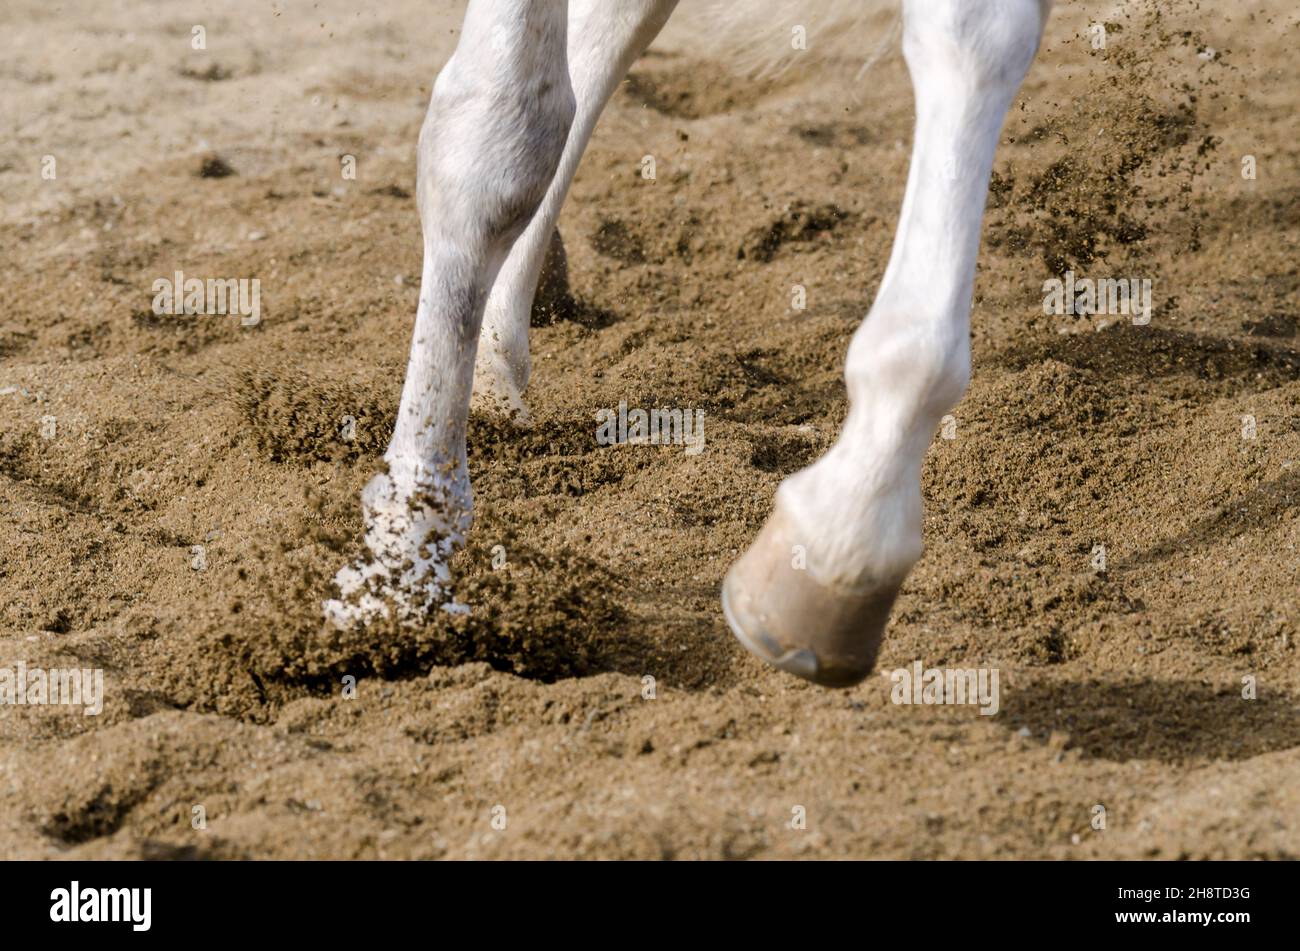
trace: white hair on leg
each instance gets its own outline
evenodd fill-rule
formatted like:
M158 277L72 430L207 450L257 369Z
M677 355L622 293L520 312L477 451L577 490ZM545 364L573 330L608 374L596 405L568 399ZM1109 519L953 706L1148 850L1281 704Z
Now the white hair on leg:
M576 101L576 113L559 165L546 195L524 234L516 241L493 286L487 302L481 331L474 387L475 403L485 409L499 411L521 423L528 418L523 396L531 371L528 335L532 305L544 259L554 240L556 222L583 154L601 112L631 64L660 31L678 0L570 0L567 53L570 78Z
M723 606L734 633L750 651L781 668L824 685L849 686L870 673L895 596L922 551L920 473L924 454L942 415L960 399L970 374L969 316L981 224L996 144L1006 113L1037 49L1049 4L1041 0L906 0L903 48L915 91L916 125L911 164L893 250L873 306L850 343L845 372L851 408L836 444L817 462L787 478L779 487L774 511L759 537L729 572L723 588ZM803 565L792 565L791 551L804 550Z
M536 210L554 176L575 110L566 59L567 3L563 0L470 0L457 49L438 76L419 140L417 189L424 243L422 282L408 367L393 436L385 455L388 471L373 478L362 494L368 556L337 573L338 598L324 602L325 615L341 627L395 613L404 621L418 621L435 608L450 604L448 560L470 526L472 502L466 459L466 426L477 343L487 293L508 252Z

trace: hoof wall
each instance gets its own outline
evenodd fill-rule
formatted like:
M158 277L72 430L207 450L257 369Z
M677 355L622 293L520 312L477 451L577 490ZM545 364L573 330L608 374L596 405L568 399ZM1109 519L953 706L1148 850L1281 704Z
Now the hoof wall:
M732 632L748 651L775 667L825 687L850 687L862 681L871 673L902 578L856 590L839 589L821 584L805 570L792 567L793 546L805 544L778 505L754 543L728 572L722 587L722 607Z

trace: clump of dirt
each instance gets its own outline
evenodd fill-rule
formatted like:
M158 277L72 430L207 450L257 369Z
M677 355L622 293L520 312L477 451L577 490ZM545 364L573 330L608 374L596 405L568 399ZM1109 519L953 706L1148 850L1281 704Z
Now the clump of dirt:
M979 382L963 402L955 418L955 440L963 442L966 450L959 454L934 451L930 458L935 467L933 489L945 504L969 510L996 504L1056 522L1080 495L1112 491L1116 459L1098 457L1092 434L1103 429L1120 437L1137 432L1137 409L1118 398L1104 378L1054 360L1047 360L996 380ZM1043 475L1030 484L1021 475L1031 465Z
M1293 338L1300 329L1300 323L1295 316L1280 314L1273 314L1258 320L1247 320L1242 323L1242 328L1249 336L1260 337Z
M700 256L707 256L717 245L716 239L709 234L700 215L693 211L681 212L674 210L666 215L660 208L637 216L636 220L620 217L609 217L602 220L592 232L589 239L592 249L604 257L617 261L626 266L639 266L647 264L662 264L678 261L689 264Z
M601 222L590 238L593 249L598 253L627 264L636 264L645 263L646 253L642 239L623 221L612 219Z
M841 225L851 219L851 214L832 203L812 204L802 201L795 201L775 219L765 226L756 229L747 236L737 251L737 259L749 259L764 263L772 261L783 247L791 243L810 242L826 238Z
M1057 336L1011 347L999 355L999 361L1019 371L1049 358L1082 370L1105 374L1114 383L1117 379L1159 381L1169 393L1199 403L1216 397L1277 386L1300 378L1300 351L1277 342L1260 340L1238 341L1177 330L1127 324L1109 325L1104 332Z
M636 648L637 639L626 636L628 613L620 597L620 580L589 558L564 547L544 551L520 538L518 526L500 524L489 512L479 512L475 539L493 538L491 548L473 541L451 561L455 599L473 607L468 615L438 610L419 625L384 618L343 630L322 619L320 599L332 590L332 573L357 554L360 526L343 512L351 503L338 504L316 495L310 499L312 513L274 532L282 542L256 546L250 567L232 564L218 588L240 592L222 607L202 608L201 636L187 643L181 655L160 660L164 693L179 706L257 720L273 717L277 707L299 696L338 692L346 676L399 678L427 671L429 667L481 661L521 677L550 682L607 669L614 656Z
M536 327L547 326L560 320L573 318L580 306L571 295L568 276L568 257L561 234L558 228L553 231L539 276L530 315L530 326Z
M230 390L234 404L260 452L273 462L337 461L382 455L392 434L400 385L392 375L352 381L316 379L299 370L281 369L240 369Z
M765 472L787 475L810 464L825 447L810 426L773 430L763 434L762 438L753 440L750 461L756 467Z
M1210 165L1219 142L1201 115L1202 101L1215 95L1221 72L1227 68L1225 52L1209 50L1202 32L1170 26L1171 19L1189 11L1190 0L1171 5L1146 4L1124 8L1125 28L1110 23L1104 47L1092 47L1093 75L1101 74L1101 88L1091 87L1026 132L1013 134L1009 140L1039 143L1056 157L1043 168L1019 167L1012 161L991 176L987 244L1016 253L1035 252L1052 274L1061 275L1130 250L1157 232L1171 236L1186 253L1199 250L1205 209L1194 199L1194 184Z
M640 639L628 635L629 614L621 596L625 582L587 556L565 548L547 552L537 549L519 537L516 530L493 524L490 518L483 521L481 537L498 539L490 548L472 545L453 558L452 570L457 597L476 607L470 615L453 618L450 643L439 652L438 662L445 664L479 661L520 676L548 682L614 668L615 657L639 652Z
M842 123L804 123L792 127L790 131L805 141L819 148L828 148L835 147L849 149L866 145L875 141L877 137L869 127L858 125L846 125Z
M225 157L209 151L201 156L197 176L202 178L217 179L229 177L236 174L235 169Z
M480 482L490 485L494 498L556 496L573 499L589 495L601 487L619 483L629 471L635 471L637 461L624 454L601 450L594 438L596 427L594 415L580 416L569 413L537 413L528 429L521 431L508 420L476 413L472 416L467 436L470 469L484 474Z
M216 82L228 80L235 75L233 70L217 62L213 62L201 70L188 65L183 66L178 69L178 74L184 78L208 82Z
M1125 477L1134 464L1141 409L1126 402L1099 375L1048 359L996 380L978 379L950 422L948 436L937 440L927 459L926 504L947 536L960 536L981 561L978 571L953 572L938 581L934 597L955 608L965 620L1007 631L1007 645L1023 662L1061 665L1080 655L1082 649L1075 633L1084 620L1133 610L1124 586L1109 576L1095 546L1104 539L1076 530L1079 509L1101 505L1124 491ZM1102 449L1096 441L1098 431L1109 435ZM1037 474L1032 483L1022 476L1031 466Z
M1076 433L1109 421L1116 411L1116 396L1104 381L1059 361L1049 359L1003 381L985 398L997 406L1001 424L1010 430L1046 440L1058 440L1067 434Z
M774 83L765 80L738 82L722 64L694 61L686 65L667 59L667 65L658 64L652 59L645 61L654 65L652 69L640 68L630 71L621 87L624 96L631 102L673 118L696 119L751 107L771 91Z

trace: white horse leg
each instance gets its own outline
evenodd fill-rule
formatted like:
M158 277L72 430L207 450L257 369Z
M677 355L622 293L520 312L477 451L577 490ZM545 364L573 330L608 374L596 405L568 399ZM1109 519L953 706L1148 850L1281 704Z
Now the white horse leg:
M923 455L941 418L963 394L970 374L969 317L980 230L995 147L1005 115L1037 49L1051 0L905 0L903 50L914 87L917 117L912 161L892 254L872 309L850 343L845 373L851 408L838 441L821 460L785 480L778 490L773 513L752 546L731 569L723 587L723 607L733 631L749 650L780 668L827 686L849 686L870 674L894 599L906 574L922 553L920 475Z
M555 177L530 225L515 244L492 287L482 322L474 384L474 404L523 420L527 415L522 395L528 383L531 369L528 335L531 310L540 272L564 201L600 113L633 62L662 29L678 0L570 0L567 50L571 83L577 104L576 115Z
M396 611L403 620L415 620L449 600L447 559L470 525L472 504L466 460L465 432L477 341L487 293L511 247L539 206L559 162L575 108L566 62L567 0L470 0L457 49L436 80L418 146L418 198L424 241L422 283L411 351L394 433L385 456L389 471L372 479L362 494L369 558L337 573L340 598L325 602L325 615L341 626Z

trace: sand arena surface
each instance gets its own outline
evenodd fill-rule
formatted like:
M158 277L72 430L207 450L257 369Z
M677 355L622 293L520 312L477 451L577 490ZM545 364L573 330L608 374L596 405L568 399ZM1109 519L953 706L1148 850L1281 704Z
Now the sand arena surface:
M924 463L926 553L901 592L875 678L845 693L815 689L751 660L727 634L716 595L724 571L762 524L778 481L828 447L845 412L842 358L886 265L908 165L911 89L896 48L855 83L859 62L839 49L755 82L732 74L684 19L638 61L599 125L562 218L571 294L533 335L532 429L522 432L476 416L469 427L478 522L456 569L470 619L343 635L321 626L317 605L359 538L358 492L380 463L404 371L421 269L413 151L433 77L457 39L457 3L221 3L202 16L168 3L9 1L0 14L11 52L0 67L0 255L0 666L103 668L104 713L94 718L56 707L0 706L0 857L1300 857L1300 519L1296 14L1283 3L1185 4L1062 3L1002 135L976 284L973 383ZM1043 314L1043 281L1062 272L1152 280L1153 319ZM258 278L262 321L154 314L152 283L177 271L205 278ZM923 665L999 669L1001 709L892 704L889 670ZM704 410L706 449L598 444L595 413L619 405ZM1110 21L1106 50L1093 51L1086 27ZM207 50L190 49L194 23L206 27ZM806 287L807 309L791 309L793 285Z

